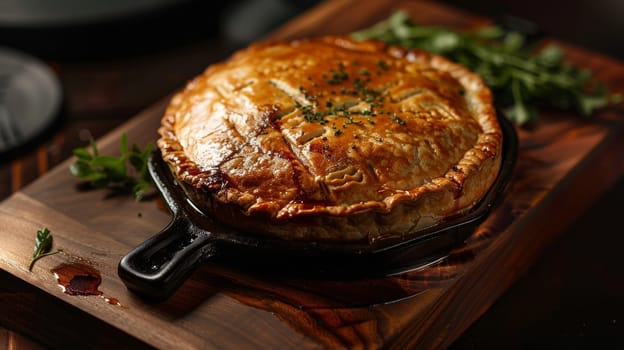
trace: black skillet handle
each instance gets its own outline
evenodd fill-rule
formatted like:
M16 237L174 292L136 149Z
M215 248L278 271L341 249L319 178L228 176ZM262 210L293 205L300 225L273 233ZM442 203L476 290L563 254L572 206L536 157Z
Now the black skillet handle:
M174 293L204 259L212 254L211 235L204 232L198 232L192 224L185 218L175 218L172 222L158 234L150 238L134 249L122 258L118 266L118 274L129 289L152 300L164 300Z
M135 248L122 258L118 266L118 274L129 289L151 299L161 300L170 296L189 276L201 262L213 255L213 247L214 239L211 233L199 228L186 216L185 209L188 205L181 188L177 186L167 166L161 161L159 153L153 153L148 162L148 168L157 187L173 214L173 219L167 227Z

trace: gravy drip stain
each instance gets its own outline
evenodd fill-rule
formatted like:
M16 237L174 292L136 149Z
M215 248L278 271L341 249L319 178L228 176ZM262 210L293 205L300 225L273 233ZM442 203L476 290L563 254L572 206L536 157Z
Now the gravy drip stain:
M115 298L104 296L102 291L98 290L102 281L100 272L91 266L79 263L73 263L69 264L65 263L58 266L51 270L58 284L64 293L73 296L88 296L92 295L99 296L110 305L121 306L119 300Z
M98 288L101 283L101 275L97 270L87 265L76 263L71 264L62 264L52 270L51 270L64 293L71 295L101 295L103 294Z
M109 297L103 297L106 302L111 305L120 306L122 306L121 305L118 299Z

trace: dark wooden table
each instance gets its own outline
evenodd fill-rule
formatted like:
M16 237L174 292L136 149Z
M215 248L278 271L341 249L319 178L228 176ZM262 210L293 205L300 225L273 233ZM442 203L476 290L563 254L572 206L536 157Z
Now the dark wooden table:
M224 57L243 41L233 41L235 34L227 32L227 22L221 14L233 16L233 9L213 8L198 1L193 1L166 10L168 20L163 20L163 12L120 21L49 30L0 28L0 43L19 47L42 58L54 69L62 83L65 99L64 108L53 126L31 144L10 154L2 155L0 162L0 200L19 190L71 155L71 150L86 143L89 135L97 139L181 86L208 64ZM451 346L456 349L483 348L531 348L552 345L559 347L575 347L593 344L596 339L622 345L624 338L624 278L618 255L624 242L618 215L624 207L624 181L620 180L583 216L577 219L563 237L544 252L542 258ZM622 42L616 37L623 25L611 21L615 13L624 14L624 7L615 8L617 1L592 1L593 6L552 0L545 9L544 1L448 1L487 16L496 16L504 12L532 19L548 33L573 43L623 59ZM0 323L0 349L38 349L44 346ZM23 293L26 299L31 291L29 286L0 270L0 294ZM288 9L282 17L259 16L259 30L283 21L288 15L303 9L307 3L293 3L283 5ZM586 30L579 30L580 23Z

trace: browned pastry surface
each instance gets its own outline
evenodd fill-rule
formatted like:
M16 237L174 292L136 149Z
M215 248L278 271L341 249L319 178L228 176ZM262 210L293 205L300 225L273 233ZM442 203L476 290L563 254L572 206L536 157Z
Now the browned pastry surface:
M158 144L166 161L199 207L226 223L245 230L293 239L343 241L373 240L386 235L405 235L469 208L485 194L495 179L500 165L502 136L492 104L490 92L477 75L439 56L387 46L376 42L355 42L345 37L326 37L285 43L264 43L254 45L233 55L229 60L211 66L173 98L162 120Z

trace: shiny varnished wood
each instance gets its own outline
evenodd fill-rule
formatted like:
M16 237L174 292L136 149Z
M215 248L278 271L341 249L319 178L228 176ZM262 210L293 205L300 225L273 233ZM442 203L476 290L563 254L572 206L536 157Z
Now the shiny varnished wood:
M582 120L563 113L550 113L531 129L519 129L520 154L511 186L502 203L465 243L436 264L387 278L350 281L313 280L239 270L227 266L207 265L198 270L176 295L164 303L149 303L129 293L116 275L116 265L122 255L165 225L169 217L156 200L137 202L127 198L111 196L105 191L80 191L67 170L69 159L0 205L0 267L6 272L39 288L22 292L22 297L56 301L52 303L41 302L41 309L23 312L24 318L3 316L3 321L44 343L59 347L67 343L49 335L63 326L52 318L43 332L23 323L66 305L72 314L79 315L84 329L94 330L119 329L126 335L157 347L236 348L368 348L445 347L492 304L496 299L564 229L568 224L622 174L621 152L624 148L623 112L618 106L601 111L593 120ZM487 22L431 3L400 1L370 2L370 6L354 6L352 0L327 2L277 31L273 37L288 38L318 34L345 33L383 18L396 6L406 8L419 22L471 27ZM120 306L108 304L101 297L71 297L61 292L50 271L60 263L87 262L101 272L103 280L100 289L105 295L119 299ZM104 152L116 152L120 133L141 144L155 139L160 116L166 103L164 99L98 141ZM565 47L571 62L592 69L615 90L624 90L624 66L610 59L571 47ZM65 253L41 260L30 274L26 268L35 232L43 226L49 227L54 234L56 246L65 248ZM65 335L76 343L106 345L105 339L89 337L90 332ZM14 174L19 173L22 165L14 163ZM348 8L350 16L340 16ZM28 305L22 300L14 305ZM120 342L130 341L120 336Z

